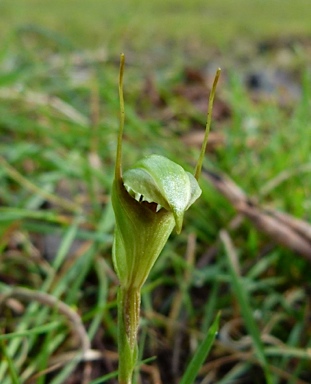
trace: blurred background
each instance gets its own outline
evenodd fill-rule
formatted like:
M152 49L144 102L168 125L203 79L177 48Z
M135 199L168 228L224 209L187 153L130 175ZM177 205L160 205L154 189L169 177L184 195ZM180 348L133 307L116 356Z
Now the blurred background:
M214 107L212 127L201 181L202 197L186 214L183 232L179 237L173 234L153 270L143 291L140 339L141 365L135 383L180 383L187 367L217 314L221 310L221 322L217 340L198 369L195 384L249 383L310 384L311 312L311 225L311 140L311 14L309 0L222 0L151 1L61 0L0 0L0 372L0 382L4 384L19 383L115 383L117 365L116 316L116 291L118 283L111 264L114 218L110 201L119 113L118 88L119 54L126 54L125 85L126 121L124 143L124 169L146 154L156 153L167 156L192 172L204 134L208 97L216 69L221 66L222 71ZM79 354L82 345L87 351L83 360Z

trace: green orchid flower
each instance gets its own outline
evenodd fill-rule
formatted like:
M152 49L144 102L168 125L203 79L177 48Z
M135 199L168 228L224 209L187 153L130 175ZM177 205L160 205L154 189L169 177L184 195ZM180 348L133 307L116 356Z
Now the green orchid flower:
M153 265L175 226L178 234L181 230L184 213L201 194L201 190L194 176L187 172L179 165L162 156L152 155L141 160L132 168L125 172L122 180L115 180L113 190L112 199L116 220L116 228L113 255L114 265L122 286L140 288L145 281Z
M124 55L121 55L119 84L120 110L120 126L116 158L115 175L112 190L112 203L116 220L113 250L113 264L120 282L118 297L118 312L119 334L118 338L119 362L119 384L131 384L132 374L135 367L137 355L137 333L139 321L140 301L140 291L160 253L165 245L175 227L177 233L181 233L184 213L201 195L201 190L197 181L200 174L211 122L211 111L217 82L221 71L217 72L210 97L205 137L203 143L199 160L194 175L186 171L179 165L163 156L153 155L144 158L123 174L122 169L122 141L124 122L123 77L124 67Z

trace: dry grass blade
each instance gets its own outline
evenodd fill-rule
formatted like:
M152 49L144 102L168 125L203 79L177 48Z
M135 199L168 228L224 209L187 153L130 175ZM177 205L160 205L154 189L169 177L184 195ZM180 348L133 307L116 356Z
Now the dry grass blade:
M311 242L306 239L299 233L294 230L288 223L286 224L278 219L277 215L274 215L272 211L267 212L263 209L248 205L249 204L242 203L238 208L240 212L244 214L255 226L256 228L272 237L277 243L287 247L295 252L297 252L303 256L311 262Z
M59 206L68 211L71 211L79 213L81 211L81 207L77 204L74 203L67 199L62 198L54 194L50 193L39 187L30 181L25 177L18 171L13 167L0 155L0 164L5 171L12 179L18 183L27 190L33 193L37 194L47 200Z
M307 241L311 242L311 225L307 222L303 220L299 219L296 218L288 214L281 212L276 211L272 211L271 214L281 222L286 225L287 225L293 230L303 236Z
M72 330L78 337L80 341L83 355L90 349L90 341L84 327L81 319L79 315L74 311L66 304L55 297L51 295L46 293L24 288L15 287L0 297L0 308L11 298L19 299L29 301L36 301L42 304L56 309L69 320L69 325L71 326Z
M214 186L219 192L227 198L238 211L250 220L257 229L271 237L277 243L284 246L301 255L311 263L311 228L310 224L293 216L270 209L269 210L262 208L252 201L238 185L231 180L228 176L206 170L204 175Z
M0 98L6 100L21 101L26 103L30 105L39 106L46 106L56 111L75 123L84 126L89 126L89 120L84 115L69 104L62 100L57 97L37 92L21 90L17 88L2 88L0 91Z

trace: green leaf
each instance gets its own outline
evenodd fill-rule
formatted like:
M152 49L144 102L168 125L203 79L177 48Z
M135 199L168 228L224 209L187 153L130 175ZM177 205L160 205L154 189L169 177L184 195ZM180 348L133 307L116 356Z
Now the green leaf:
M13 360L10 356L8 352L5 344L3 340L0 340L0 352L2 351L3 360L1 359L3 362L6 361L8 365L10 378L12 380L11 383L14 384L21 384L21 382L18 377L18 373Z
M253 311L250 304L247 290L245 288L245 284L242 277L240 276L236 266L235 259L237 260L237 257L229 236L226 231L221 231L220 237L223 242L228 263L228 267L231 278L232 286L241 310L245 325L252 339L254 350L261 365L264 371L267 384L272 384L273 380L265 354L264 347L259 329L254 318Z
M199 371L205 360L213 344L219 328L220 314L219 312L204 339L198 348L195 354L189 364L187 368L185 373L182 378L180 384L190 384L194 383Z

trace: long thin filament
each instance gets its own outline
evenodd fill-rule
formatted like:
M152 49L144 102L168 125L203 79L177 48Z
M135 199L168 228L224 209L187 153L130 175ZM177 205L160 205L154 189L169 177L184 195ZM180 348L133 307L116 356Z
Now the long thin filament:
M205 134L201 149L201 150L197 164L195 170L194 177L198 180L200 176L207 145L209 133L210 132L212 115L213 107L217 84L220 76L221 69L219 68L218 68L216 73L210 94L208 104L207 120L206 125Z
M119 100L120 108L119 125L119 129L117 145L116 161L115 168L115 179L120 180L121 180L122 176L122 141L124 125L125 115L124 103L123 88L123 79L125 59L125 55L122 53L120 57L119 81Z

